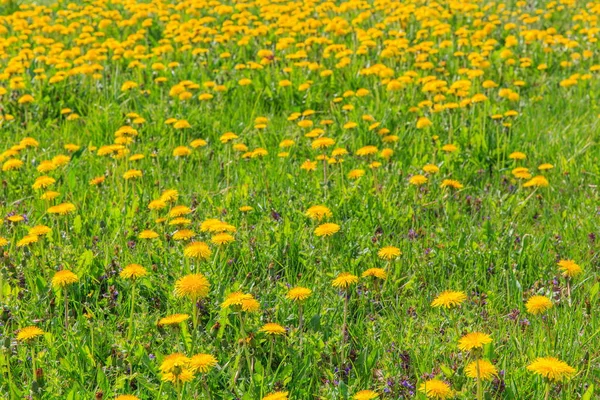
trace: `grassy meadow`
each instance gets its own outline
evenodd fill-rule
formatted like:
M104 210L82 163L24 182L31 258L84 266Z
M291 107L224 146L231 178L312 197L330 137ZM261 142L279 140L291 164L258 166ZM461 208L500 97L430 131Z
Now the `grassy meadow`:
M0 0L0 377L0 399L221 399L226 400L395 399L597 399L600 394L600 147L600 1L389 0L303 1L259 0L89 0L27 2Z

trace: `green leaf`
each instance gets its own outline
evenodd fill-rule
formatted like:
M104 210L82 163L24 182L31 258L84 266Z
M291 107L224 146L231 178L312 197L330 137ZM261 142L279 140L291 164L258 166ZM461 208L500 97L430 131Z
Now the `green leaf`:
M82 230L82 220L80 215L78 215L74 218L73 225L73 229L76 234L80 234Z
M594 285L590 290L590 300L593 301L597 295L600 290L600 282L596 282Z
M583 394L582 399L583 400L591 400L594 392L594 384L590 384L590 385L585 393Z
M454 373L451 368L443 364L440 367L440 368L446 377L450 378L451 377L455 374Z
M80 256L78 260L76 273L80 276L88 275L89 273L89 268L92 264L94 257L94 253L90 250L85 250Z

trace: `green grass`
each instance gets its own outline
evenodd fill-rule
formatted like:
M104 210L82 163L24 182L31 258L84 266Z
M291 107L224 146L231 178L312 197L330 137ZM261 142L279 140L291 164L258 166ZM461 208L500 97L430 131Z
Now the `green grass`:
M170 36L155 12L128 26L97 27L105 16L98 10L65 17L66 2L47 8L51 24L82 23L68 32L43 32L41 27L10 45L6 38L21 35L19 20L32 24L32 16L15 14L15 6L0 5L1 82L0 114L15 116L0 123L3 151L32 136L40 143L11 156L25 162L21 170L1 172L0 216L25 215L25 222L2 222L0 235L9 241L0 260L2 311L0 315L0 398L87 399L133 394L142 399L178 398L176 385L161 381L160 364L169 353L211 353L219 362L205 377L212 399L259 399L276 390L289 391L290 399L348 399L363 388L377 391L382 399L425 398L416 388L434 375L450 384L459 399L475 399L475 382L463 373L472 356L456 347L461 335L481 330L494 339L482 352L502 373L484 386L486 399L543 399L545 382L525 368L537 357L556 356L578 370L572 379L552 385L550 399L592 399L600 381L599 258L599 132L597 46L581 29L595 24L574 17L599 11L578 2L528 24L520 16L552 8L547 1L506 4L515 15L498 13L483 0L476 10L418 20L411 10L404 24L389 20L366 55L352 54L348 67L336 68L339 58L322 56L327 44L311 44L305 60L321 64L314 72L286 57L302 48L275 49L278 41L293 34L293 25L279 29L269 10L252 3L247 11L267 23L266 34L240 46L241 32L228 41L192 42L188 50ZM204 263L184 258L184 244L171 238L177 227L154 221L169 210L149 211L148 204L168 188L178 190L178 203L193 208L190 227L208 244L212 236L199 230L201 222L214 217L235 226L235 242L220 248L210 243L213 255ZM470 106L436 112L418 103L434 99L417 79L432 76L451 84L468 76L460 68L478 69L467 56L483 49L473 43L458 47L458 27L477 30L496 13L503 22L483 38L498 41L484 58L490 63L462 97L448 92L442 103L458 102L482 92L488 99ZM61 68L37 56L25 63L17 57L24 42L38 47L35 37L43 34L70 48L78 45L89 56L79 61L104 67L97 78L77 73L59 83L48 82ZM299 168L306 159L315 160L321 154L289 114L314 109L315 129L323 119L333 120L324 133L350 152L341 163L328 165L328 183L324 184L322 160L311 173ZM320 36L357 51L359 36L391 14L391 7L376 9L373 2L365 2L374 14L343 36L325 29L327 16L355 20L364 9L330 11L308 16L324 23L313 31L296 31L296 42ZM190 301L174 296L175 281L191 271L204 273L211 285L209 295L198 303L199 323L195 330L190 319L176 329L157 327L157 320L173 313L192 313ZM85 24L105 33L97 41L130 39L150 17L154 24L124 47L146 46L145 68L129 68L133 54L115 60L116 50L108 49L105 60L89 58L93 45L80 40ZM389 276L381 288L366 278L350 288L347 341L342 336L344 294L330 284L341 271L358 275L374 267L385 268ZM444 71L422 69L411 50L387 59L379 55L398 30L406 32L408 48L429 40L437 51L427 58ZM116 130L131 123L130 111L145 118L125 157L98 156L97 147L114 143ZM228 294L240 290L254 295L262 309L245 317L245 332L251 337L244 350L238 314L220 306ZM76 212L62 217L46 213L49 205L31 185L44 174L54 177L59 197L50 204L74 203ZM327 239L312 233L319 224L304 213L315 204L327 204L341 230ZM392 69L395 78L414 70L418 77L400 91L388 91L384 78L359 72L378 62ZM134 339L128 341L131 283L118 275L130 263L142 264L149 274L136 283ZM551 28L580 44L571 49L557 43L544 53L543 39L528 41L518 33ZM81 280L69 287L69 329L65 329L63 292L52 287L51 277L60 269L72 270ZM435 296L448 289L464 291L468 297L461 307L445 311L430 306ZM299 285L314 291L303 307L304 330L298 331L298 306L285 298L288 288ZM64 144L80 144L68 164L43 174L35 170L41 161L66 153ZM510 172L519 165L548 178L549 187L528 188ZM562 259L574 259L584 270L571 284L571 300L556 262ZM555 306L543 316L528 315L524 303L535 294L550 296ZM271 341L258 329L269 321L288 327L288 334L275 340L271 372L268 365ZM185 79L201 85L192 99L183 102L169 95L170 88ZM51 226L53 232L30 246L16 246L33 225ZM208 5L198 8L198 15L215 17L204 24L221 31L233 14L219 15ZM432 162L441 168L424 186L409 185L408 179ZM390 160L354 155L366 144L395 150ZM274 49L276 60L260 69L234 69L237 64L261 61L260 49ZM172 157L173 149L200 137L209 143L183 158ZM386 144L361 116L369 114L399 140ZM44 336L29 343L17 342L18 329L32 325L45 330ZM184 398L206 398L200 374L179 393ZM231 147L235 143L269 150L265 157L245 158ZM127 20L141 3L110 2L103 8L117 10ZM376 256L379 248L396 245L403 255L389 264ZM516 35L512 67L501 55L508 34ZM437 37L425 22L435 18L451 25L450 31ZM168 36L174 50L160 57L151 53ZM167 118L187 119L192 128L178 130L164 123ZM282 139L295 139L288 158L277 157ZM559 83L576 73L592 75L565 89ZM499 97L499 88L510 88L521 95L517 102ZM180 67L152 72L152 63L178 61ZM465 186L459 190L439 187L444 178L457 180ZM137 238L144 228L159 232L159 239L148 241ZM565 68L559 64L586 50L593 53ZM208 80L227 87L227 92L215 92L201 87ZM121 177L130 169L142 170L142 178L126 181ZM366 97L342 96L347 90L369 89ZM223 145L219 137L230 130L240 138ZM358 180L347 179L348 171L360 168L367 172ZM427 116L434 125L417 130L417 117ZM79 64L77 55L63 55L69 70ZM254 129L255 117L268 117L267 129ZM21 106L16 100L26 93L34 96L35 102ZM69 121L60 111L69 107L81 118ZM516 110L519 116L493 120L490 116ZM16 76L25 77L25 88L10 88ZM46 80L34 80L35 68L45 68ZM165 8L169 14L180 13L183 22L193 17L183 11ZM507 157L516 150L528 156L519 162ZM124 81L138 82L139 88L121 91ZM440 150L448 142L459 147L453 154ZM91 187L90 179L106 175L105 183ZM519 67L519 58L532 58L532 67ZM198 101L198 93L214 93L211 101ZM485 90L483 81L492 79L499 87ZM193 48L209 48L207 55L192 55ZM541 173L536 168L550 162L555 168ZM293 81L293 88L278 87L281 79ZM306 80L314 81L307 91L296 90ZM249 87L237 84L244 76L253 80ZM348 120L359 124L352 130L342 129ZM146 158L129 162L128 156L140 153ZM32 349L39 376L34 383ZM92 2L74 2L79 12ZM320 77L324 69L333 69L333 77ZM254 207L248 214L238 211L245 204ZM168 78L164 84L153 83L157 75ZM503 30L508 22L517 23L517 29ZM381 168L369 169L372 161L381 161ZM218 57L227 50L232 58Z

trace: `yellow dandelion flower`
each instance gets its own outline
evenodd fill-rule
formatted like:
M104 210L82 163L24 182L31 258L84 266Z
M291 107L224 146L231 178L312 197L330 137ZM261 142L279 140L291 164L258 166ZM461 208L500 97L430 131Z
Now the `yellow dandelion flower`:
M452 398L454 394L450 386L445 382L438 379L433 379L423 382L419 387L419 391L425 394L427 398L438 399L442 400Z
M49 214L53 214L66 215L71 213L75 211L76 209L75 205L71 203L63 203L49 208L48 207L47 211Z
M431 304L432 307L439 307L450 308L458 306L468 298L465 293L461 291L444 291L434 299L434 300Z
M332 223L325 223L320 225L314 230L314 234L319 237L327 236L331 236L336 233L340 230L340 226L338 224Z
M191 317L187 314L173 314L160 319L158 322L158 325L161 326L180 325L179 324L189 319Z
M52 286L56 288L60 287L64 287L71 284L78 282L79 280L78 276L72 272L68 270L62 270L57 272L56 272L51 281Z
M211 242L216 245L226 245L235 241L235 238L231 235L227 233L220 233L211 237Z
M126 279L134 279L146 276L147 274L147 270L142 266L138 264L129 264L119 273L120 277Z
M186 241L191 239L196 235L194 231L187 229L180 229L175 232L172 236L173 240L180 241Z
M378 251L378 257L384 260L390 261L400 256L402 253L399 248L392 246L385 246Z
M262 400L288 400L288 398L289 392L277 391L279 392L274 392L267 395L262 398Z
M560 260L558 263L559 269L565 277L573 278L581 274L582 272L582 268L572 260Z
M485 380L491 380L493 377L498 375L497 368L491 363L487 360L481 359L469 363L465 369L466 376L473 379L478 379ZM479 375L477 370L479 369Z
M526 304L526 308L528 312L534 315L542 314L553 307L553 303L548 297L539 295L535 295L528 300Z
M191 357L190 362L190 368L193 372L208 373L218 362L216 358L210 354L200 353Z
M192 300L198 300L196 299L207 297L210 288L210 284L204 275L199 273L197 274L190 274L183 277L177 280L175 284L175 293L177 297L186 297Z
M523 184L523 187L546 187L550 186L548 181L545 177L540 175L541 176L536 176L531 179Z
M377 278L383 280L387 279L387 273L384 269L380 268L371 268L369 269L368 269L362 273L361 277L372 277Z
M554 357L539 357L527 367L528 370L551 381L561 381L570 378L575 375L577 371L566 363Z
M154 239L159 237L158 233L154 232L156 231L148 230L143 230L143 231L139 233L138 238L143 239Z
M17 242L17 247L25 247L38 241L38 236L36 235L27 235Z
M130 170L129 170L123 174L123 178L127 180L134 179L142 177L143 174L141 170L132 169Z
M264 333L268 335L276 336L277 335L285 335L286 331L284 327L278 324L274 323L267 323L260 328L259 331Z
M303 287L298 286L298 287L291 288L287 293L286 296L287 299L300 302L305 300L309 298L311 296L312 292L310 289Z
M470 350L483 348L484 345L492 342L492 337L484 333L478 332L474 332L466 335L461 338L458 345L459 349L465 351L470 351Z
M199 241L197 242L192 242L184 248L184 256L190 258L203 259L205 260L209 258L212 253L208 245L204 242Z
M352 285L352 284L356 284L358 281L358 277L352 274L347 272L343 272L338 275L332 282L333 287L346 289Z
M20 329L17 335L17 340L21 342L27 342L32 340L42 335L44 335L45 332L41 329L35 326L29 326Z
M362 390L358 392L353 396L353 400L370 400L378 398L379 394L375 392L370 390Z
M419 174L412 176L409 180L409 184L417 186L420 186L426 183L428 180L425 176Z

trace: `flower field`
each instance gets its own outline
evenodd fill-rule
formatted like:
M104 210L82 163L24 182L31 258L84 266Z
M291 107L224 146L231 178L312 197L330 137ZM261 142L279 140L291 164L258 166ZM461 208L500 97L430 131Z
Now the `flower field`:
M600 394L600 102L600 1L390 0L300 1L262 0L38 0L0 0L0 399L221 399L225 400L400 399L597 399Z

